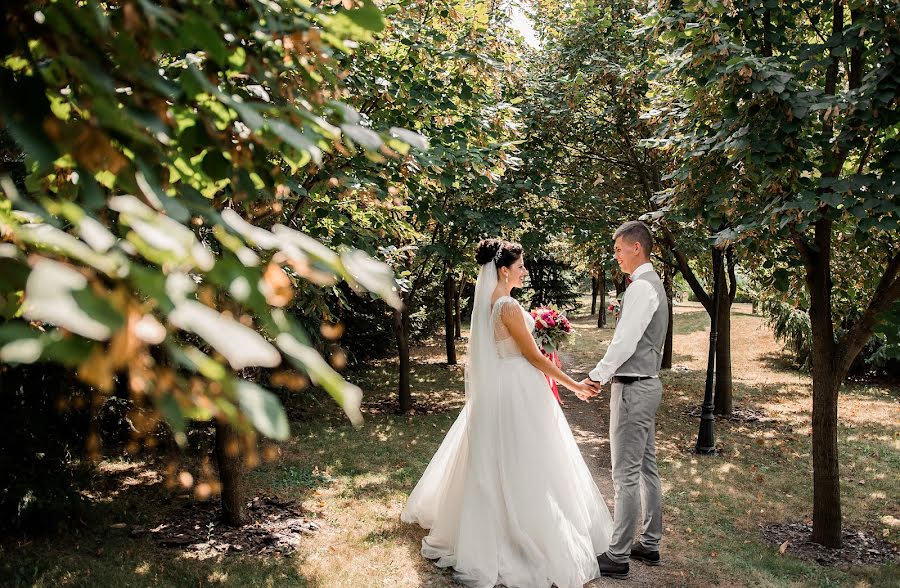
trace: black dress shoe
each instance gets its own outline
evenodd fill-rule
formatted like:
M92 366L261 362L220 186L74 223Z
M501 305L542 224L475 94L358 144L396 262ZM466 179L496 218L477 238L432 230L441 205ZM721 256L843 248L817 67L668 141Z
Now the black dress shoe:
M630 567L628 563L617 563L611 560L605 552L597 557L597 561L600 569L601 576L619 579L624 579L628 577Z
M660 556L659 551L652 551L644 547L640 542L632 544L630 558L652 566L660 565Z

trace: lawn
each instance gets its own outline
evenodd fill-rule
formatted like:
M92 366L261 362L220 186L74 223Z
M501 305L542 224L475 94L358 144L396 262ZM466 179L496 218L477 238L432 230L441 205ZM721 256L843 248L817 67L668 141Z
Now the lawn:
M415 348L412 382L417 409L411 417L393 414L396 379L394 360L377 361L346 374L366 390L364 427L354 430L328 401L314 402L308 392L289 401L293 437L281 446L281 457L259 467L249 477L254 491L297 501L321 529L304 537L298 552L282 557L219 556L198 561L173 548L162 548L146 535L131 537L131 526L152 526L186 508L192 498L159 483L158 463L110 459L104 462L90 515L81 525L60 534L0 541L0 584L15 586L407 586L454 586L449 574L434 567L417 553L424 531L398 521L404 501L463 404L462 369L442 365L439 341ZM802 521L811 514L810 383L808 376L792 369L761 319L739 305L733 314L735 405L744 419L716 421L717 456L693 455L698 425L694 411L702 399L709 319L696 306L676 309L675 369L663 374L665 393L658 420L658 452L665 493L664 566L652 569L636 564L628 582L596 580L589 586L877 586L900 585L899 565L826 567L794 557L789 544L783 554L761 534L763 524ZM844 526L900 544L900 528L890 526L900 515L900 387L895 383L855 383L842 389L839 435ZM566 392L564 409L585 457L607 501L613 503L606 431L609 413L605 397L585 405ZM564 352L565 367L581 375L601 357L613 328L595 329L596 319L581 315L573 320L579 337ZM464 361L464 341L458 349Z

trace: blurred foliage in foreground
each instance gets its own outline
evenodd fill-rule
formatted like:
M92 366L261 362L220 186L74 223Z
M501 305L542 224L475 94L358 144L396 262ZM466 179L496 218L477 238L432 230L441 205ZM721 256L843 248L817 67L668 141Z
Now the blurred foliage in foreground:
M360 389L348 383L322 358L288 308L292 300L343 281L358 292L368 291L395 307L400 305L391 268L356 249L333 250L299 230L288 212L307 194L295 178L315 172L330 153L363 154L374 163L407 158L411 147L427 149L423 136L401 128L375 128L343 101L341 58L385 26L381 13L370 0L336 6L265 0L100 3L63 0L55 3L27 2L8 8L0 41L0 114L4 130L4 154L21 150L25 157L5 157L0 204L0 312L0 358L8 375L14 365L53 362L69 367L86 386L96 407L111 393L132 399L138 436L152 434L164 418L182 445L187 421L215 419L245 433L255 431L276 440L288 437L288 422L278 397L248 377L253 368L266 368L271 385L297 389L311 381L331 393L354 423L360 423ZM18 391L29 382L6 378Z

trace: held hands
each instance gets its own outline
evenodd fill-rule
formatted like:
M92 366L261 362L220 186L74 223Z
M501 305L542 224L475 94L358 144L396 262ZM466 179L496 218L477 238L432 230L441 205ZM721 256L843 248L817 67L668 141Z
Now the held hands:
M577 397L585 402L597 395L600 391L600 384L588 378L586 378L577 384L577 388L573 390Z

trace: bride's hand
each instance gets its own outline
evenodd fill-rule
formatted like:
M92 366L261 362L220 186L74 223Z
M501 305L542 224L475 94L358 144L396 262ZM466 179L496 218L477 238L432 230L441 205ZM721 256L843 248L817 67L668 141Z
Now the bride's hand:
M591 398L596 395L597 395L597 391L592 387L582 382L578 382L576 388L572 390L580 400L587 402Z

